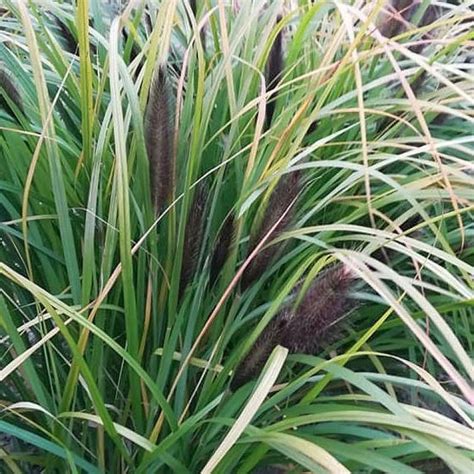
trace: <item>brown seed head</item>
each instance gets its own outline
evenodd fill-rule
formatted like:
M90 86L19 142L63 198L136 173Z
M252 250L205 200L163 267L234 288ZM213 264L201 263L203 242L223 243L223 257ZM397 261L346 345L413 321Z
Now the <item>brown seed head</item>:
M7 70L1 62L0 64L0 104L4 103L3 102L2 92L17 106L20 111L24 112L23 101L20 92L15 83L11 74Z
M354 278L348 267L341 264L327 270L312 283L308 289L286 325L281 344L294 353L302 353L313 354L320 351L334 341L340 334L340 323L344 315L355 305L349 296L349 291Z
M286 307L267 325L248 354L243 360L237 369L231 384L231 390L236 389L258 376L274 347L278 344L288 348L291 353L316 354L332 343L340 334L342 319L355 305L349 294L355 276L346 265L337 265L325 271L317 278L311 284L296 308ZM301 288L300 284L295 290L295 297Z
M188 217L185 230L185 238L183 250L183 255L180 288L180 294L182 294L186 287L192 279L196 271L199 258L199 253L202 243L204 224L204 211L206 203L206 189L202 181L197 187L193 202Z
M280 29L270 50L266 70L266 77L267 89L271 89L275 88L281 76L283 68L283 34L281 29ZM272 96L266 105L266 125L269 129L275 109L275 102L276 98ZM277 26L281 20L281 16L279 15L276 22Z
M235 221L234 214L230 213L225 219L219 231L216 241L211 261L210 276L211 285L215 282L217 278L228 258L234 237L235 227Z
M174 123L172 109L172 93L167 74L166 66L160 66L151 87L145 118L145 138L150 167L150 181L152 204L158 215L170 201L174 184L174 166L173 127Z
M283 175L271 195L260 227L258 231L251 233L249 248L251 252L265 236L290 206L292 206L270 236L269 241L273 240L280 235L286 230L294 215L294 200L300 191L301 183L299 170ZM282 247L282 243L264 247L255 257L246 269L242 279L242 288L246 288L263 274L279 251Z

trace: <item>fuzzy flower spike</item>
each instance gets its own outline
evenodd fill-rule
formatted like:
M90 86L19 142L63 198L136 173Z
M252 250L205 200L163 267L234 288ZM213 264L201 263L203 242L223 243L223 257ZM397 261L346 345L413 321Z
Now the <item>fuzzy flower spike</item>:
M166 66L162 65L158 69L151 87L145 118L145 139L150 168L150 177L151 195L153 206L157 215L162 211L169 202L174 184L174 157L173 136L174 114L172 110L172 93Z
M236 370L230 389L235 390L257 376L261 371L268 357L276 345L281 345L289 349L290 353L316 354L323 350L336 340L341 333L341 324L346 314L355 307L355 301L349 296L355 277L346 265L335 265L324 272L313 281L296 307L286 307L267 325L247 355ZM294 292L296 297L301 287L297 286Z

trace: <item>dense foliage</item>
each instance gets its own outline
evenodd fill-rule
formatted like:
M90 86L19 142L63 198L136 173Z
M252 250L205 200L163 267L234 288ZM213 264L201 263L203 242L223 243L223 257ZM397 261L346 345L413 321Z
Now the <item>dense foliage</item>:
M199 472L328 472L448 472L473 472L472 454L474 259L474 121L473 14L463 2L361 1L348 2L276 1L132 1L110 19L101 0L55 1L3 0L0 10L0 348L0 470L15 472Z

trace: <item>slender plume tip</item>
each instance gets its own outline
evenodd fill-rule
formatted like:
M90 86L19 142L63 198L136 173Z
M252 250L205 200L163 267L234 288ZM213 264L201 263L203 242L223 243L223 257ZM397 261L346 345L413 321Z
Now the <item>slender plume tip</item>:
M281 28L276 37L269 53L266 70L266 78L267 88L270 89L275 88L281 76L284 66L283 49L283 34ZM266 103L266 126L269 127L272 121L275 109L275 96ZM281 22L282 17L279 14L276 21L276 25Z
M211 261L210 274L210 279L212 285L215 282L217 278L228 258L232 244L235 228L235 219L233 213L230 213L225 219L219 231L214 248Z
M152 203L156 213L159 214L170 201L174 184L174 158L173 135L174 115L172 111L172 92L167 73L166 66L160 66L157 71L151 87L145 118L145 139L150 168L150 183Z
M265 364L272 351L279 343L282 337L282 331L284 326L277 317L272 320L262 332L257 339L250 351L236 369L230 385L231 390L234 391L251 380L258 376Z

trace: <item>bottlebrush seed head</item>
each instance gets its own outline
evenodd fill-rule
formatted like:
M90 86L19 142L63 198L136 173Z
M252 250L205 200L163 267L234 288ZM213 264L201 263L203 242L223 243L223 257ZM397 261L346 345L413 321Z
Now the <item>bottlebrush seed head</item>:
M274 347L278 345L281 338L285 323L285 317L279 318L277 316L271 321L262 332L247 355L239 365L235 371L230 387L232 391L234 391L249 381L257 377L263 368Z
M16 104L16 105L20 111L24 112L23 101L20 92L15 83L11 74L5 68L1 62L0 65L0 107L4 101L3 102L2 92L4 92L12 102Z
M354 307L355 303L350 297L349 293L353 280L353 274L346 265L338 265L327 270L313 282L308 289L286 325L281 344L289 349L293 353L300 353L313 354L322 350L340 336L341 322L345 314Z
M225 219L219 231L216 241L211 261L210 274L210 279L212 285L215 282L217 278L228 258L234 237L235 227L235 218L233 213L231 213Z
M291 205L292 207L274 230L267 241L267 243L279 236L286 230L294 215L294 201L300 190L301 186L300 171L296 171L282 176L271 195L259 230L251 235L249 247L250 251L254 249L287 210ZM242 288L244 289L260 277L268 267L281 248L281 244L264 247L254 258L250 263L245 272L242 279Z
M182 294L186 287L193 278L196 271L199 258L199 253L202 245L204 225L204 211L206 204L206 187L201 182L197 187L193 202L188 217L185 230L185 238L183 250L183 255L180 288L180 294Z
M152 202L156 213L159 214L169 202L174 184L174 158L173 135L174 115L172 111L172 93L167 74L166 65L161 65L158 70L151 87L145 118L145 139L150 168L150 182Z
M350 269L344 265L337 265L325 271L317 278L312 283L297 306L284 308L265 328L248 354L238 367L231 383L231 390L236 389L258 376L275 346L279 344L289 349L290 353L316 354L324 349L340 336L341 324L345 316L356 304L349 294L355 277ZM301 287L297 286L295 296Z
M283 56L283 34L281 28L274 41L269 54L266 70L266 77L267 89L271 89L275 88L282 74L284 61ZM275 103L276 97L272 96L266 105L266 117L265 115L267 129L270 126L275 108ZM276 22L277 26L281 20L281 16L279 15Z

